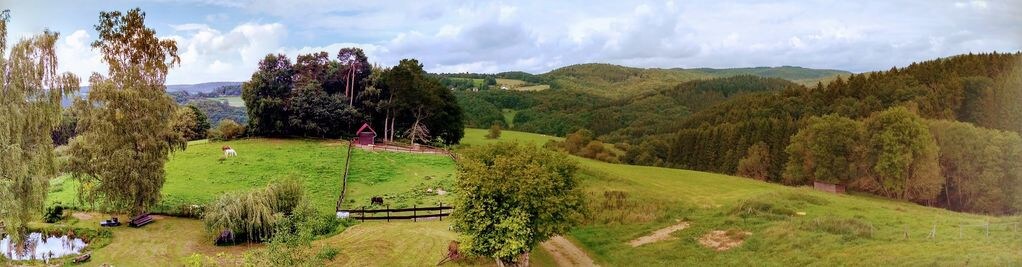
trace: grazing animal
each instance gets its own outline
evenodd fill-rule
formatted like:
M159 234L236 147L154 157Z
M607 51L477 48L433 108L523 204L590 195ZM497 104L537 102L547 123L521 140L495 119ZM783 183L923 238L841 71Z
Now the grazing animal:
M371 198L371 204L374 205L382 205L384 204L383 197L377 196L375 196Z
M237 152L232 148L229 146L223 146L222 149L224 152L224 156L225 158L234 156L235 157L237 156Z

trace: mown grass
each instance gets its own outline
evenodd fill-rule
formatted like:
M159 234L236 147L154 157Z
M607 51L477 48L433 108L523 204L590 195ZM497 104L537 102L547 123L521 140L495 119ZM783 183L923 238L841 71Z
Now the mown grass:
M591 214L587 223L569 234L601 264L613 266L656 266L755 265L759 266L830 265L1014 265L1022 263L1022 241L1022 229L1016 230L1015 225L1022 221L1021 217L995 217L960 213L859 194L837 195L815 191L810 188L795 188L726 175L684 170L614 164L575 157L581 166L580 176L590 199ZM701 246L697 239L713 230L752 232L743 245L728 251L718 252ZM673 224L678 220L690 221L691 227L671 234L675 239L632 248L625 242ZM500 140L541 144L552 137L504 131ZM480 138L486 131L468 130L464 141L468 146L496 142ZM987 236L983 225L991 223L991 234ZM928 238L935 227L935 238Z
M205 205L221 195L234 192L242 192L262 187L277 179L299 179L303 184L306 196L317 209L325 213L333 213L340 193L347 143L338 141L324 140L261 139L257 138L217 143L192 142L186 150L175 152L165 167L167 174L160 202L152 211L178 214L180 210L191 205ZM385 196L392 206L428 204L446 200L451 197L426 194L426 187L444 185L447 192L453 183L453 161L448 157L432 155L409 154L392 152L371 152L355 149L353 156L346 205L365 205L371 196ZM49 203L59 202L72 205L79 209L91 208L77 203L77 182L66 178L59 178L51 182L53 186L48 198ZM221 148L226 144L238 151L239 156L221 161Z

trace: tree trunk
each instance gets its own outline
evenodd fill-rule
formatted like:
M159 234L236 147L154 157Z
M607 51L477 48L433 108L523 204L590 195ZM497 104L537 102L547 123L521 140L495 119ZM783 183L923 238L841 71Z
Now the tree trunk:
M395 135L396 129L395 131L396 117L398 115L394 114L396 115L391 119L391 140L392 142Z
M350 88L349 105L353 105L354 94L355 86L353 83L354 77L354 73L355 69L353 68L351 72L349 80Z
M526 252L522 254L519 259L518 266L523 267L529 267L530 265L530 252Z

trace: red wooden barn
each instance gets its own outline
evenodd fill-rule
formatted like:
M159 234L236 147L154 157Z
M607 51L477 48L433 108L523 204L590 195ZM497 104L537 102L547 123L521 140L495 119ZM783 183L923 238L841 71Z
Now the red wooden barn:
M373 145L375 142L376 133L374 129L367 123L366 123L361 126L357 132L357 145Z

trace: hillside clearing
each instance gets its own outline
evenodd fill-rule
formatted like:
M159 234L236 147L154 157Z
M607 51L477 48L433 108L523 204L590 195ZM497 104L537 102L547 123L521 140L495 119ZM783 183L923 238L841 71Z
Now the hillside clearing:
M222 102L226 101L226 102L229 106L236 107L245 107L245 103L243 99L239 96L228 96L226 97L220 97L208 98L208 99Z

